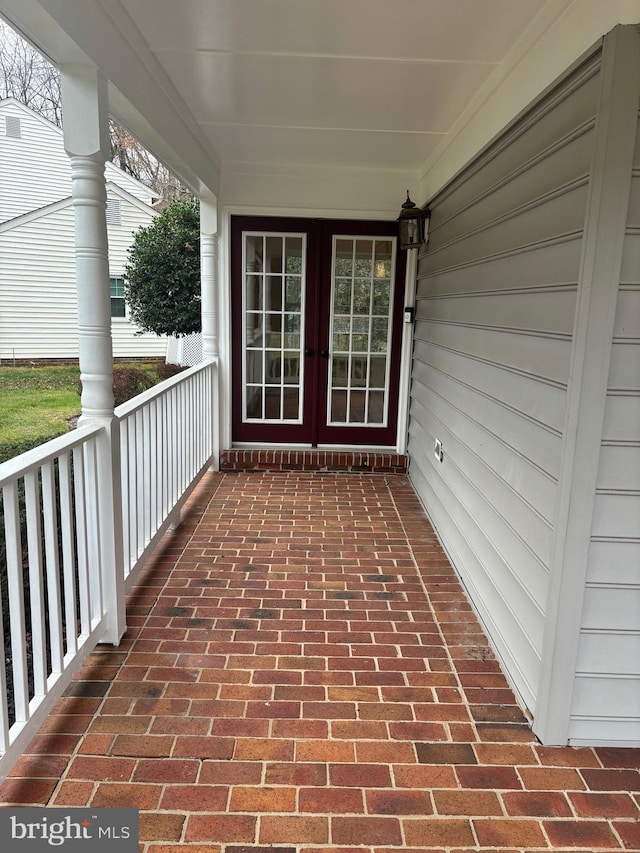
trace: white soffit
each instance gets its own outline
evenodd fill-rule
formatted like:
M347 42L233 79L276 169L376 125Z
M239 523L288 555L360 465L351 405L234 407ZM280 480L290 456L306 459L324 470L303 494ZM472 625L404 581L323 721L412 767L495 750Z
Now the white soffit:
M543 6L546 0L180 0L121 0L124 7L223 161L418 170L475 94Z

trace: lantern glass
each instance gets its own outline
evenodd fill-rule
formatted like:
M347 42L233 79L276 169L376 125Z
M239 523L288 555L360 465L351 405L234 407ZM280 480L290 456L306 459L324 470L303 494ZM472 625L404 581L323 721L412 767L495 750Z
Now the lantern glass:
M418 247L423 241L423 220L420 211L416 211L414 215L400 217L399 230L399 237L401 246L404 250Z
M412 202L407 191L407 200L402 204L402 209L398 218L399 226L399 237L401 248L406 249L411 249L419 247L425 240L425 220L428 214Z

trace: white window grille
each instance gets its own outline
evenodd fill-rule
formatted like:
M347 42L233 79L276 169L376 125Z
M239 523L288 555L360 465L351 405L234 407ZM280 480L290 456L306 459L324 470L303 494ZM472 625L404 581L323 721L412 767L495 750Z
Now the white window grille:
M110 277L110 284L111 308L111 318L122 318L126 317L126 305L124 297L124 279L120 277Z

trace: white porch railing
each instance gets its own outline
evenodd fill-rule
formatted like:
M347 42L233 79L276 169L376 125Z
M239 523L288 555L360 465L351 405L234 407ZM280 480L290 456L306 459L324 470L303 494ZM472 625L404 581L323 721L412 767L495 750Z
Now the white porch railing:
M215 392L216 363L210 362L190 368L115 409L120 425L121 486L124 571L127 590L159 537L172 525L178 523L180 507L201 476L218 456L217 432L214 428L217 399Z
M217 459L217 367L212 361L184 371L116 409L118 428L111 448L106 429L99 425L86 425L0 465L0 573L2 604L0 619L0 779L7 774L87 656L104 637L112 615L109 610L113 589L127 591L159 536L179 518L180 507L201 476ZM105 543L110 533L103 528L103 518L115 517L115 547L123 550L125 579L115 576L114 562ZM105 496L113 493L100 479L119 473L121 506L104 506Z

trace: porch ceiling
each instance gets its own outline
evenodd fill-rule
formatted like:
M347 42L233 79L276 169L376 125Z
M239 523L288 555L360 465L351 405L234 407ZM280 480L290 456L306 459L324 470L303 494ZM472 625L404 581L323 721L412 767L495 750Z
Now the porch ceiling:
M1 14L58 65L91 62L109 79L112 114L196 191L221 196L227 205L388 213L397 210L399 188L410 187L417 201L424 202L578 57L618 23L636 23L640 18L640 0L431 0L71 0L0 0Z
M248 0L50 0L0 0L0 11L58 64L90 60L110 79L114 114L175 169L217 193L218 176L205 175L207 158L217 172L227 164L268 167L372 169L418 176L431 153L543 9L552 21L572 0Z
M123 5L222 161L306 165L420 169L432 150L544 4L544 0L302 0L182 0L123 0Z

